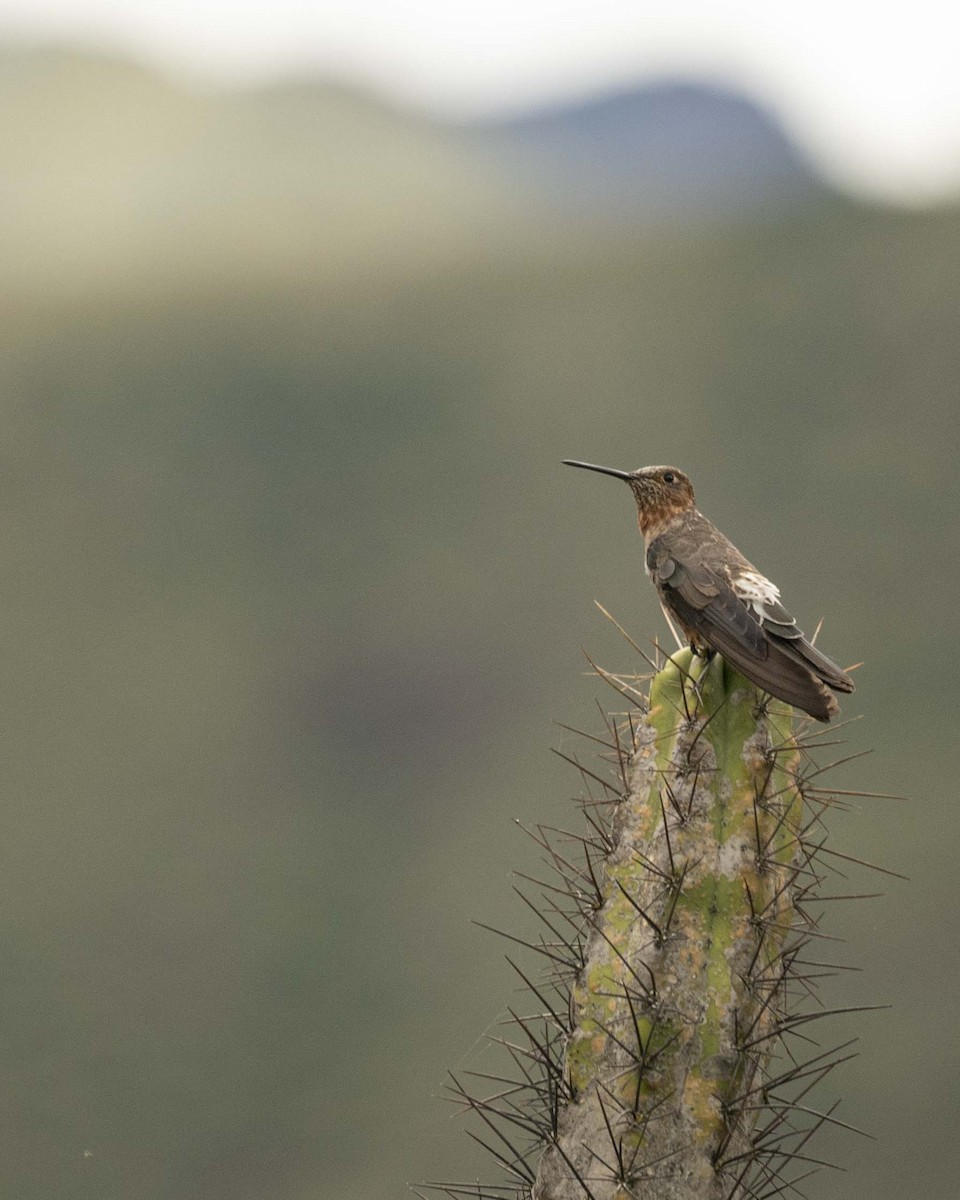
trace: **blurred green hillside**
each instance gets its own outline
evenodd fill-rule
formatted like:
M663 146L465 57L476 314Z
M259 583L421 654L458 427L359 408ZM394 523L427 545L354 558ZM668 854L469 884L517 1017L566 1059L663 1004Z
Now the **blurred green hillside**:
M421 118L395 112L381 102L346 88L294 81L251 92L223 93L176 86L136 64L54 50L0 54L0 144L3 148L3 209L0 249L9 286L37 291L165 284L179 285L212 276L248 284L251 270L268 280L296 270L332 281L341 276L461 256L484 229L491 235L505 228L510 205L485 168L485 160Z
M10 54L0 70L3 194L0 348L0 626L5 834L0 852L0 1193L22 1200L264 1200L354 1200L403 1195L407 1179L471 1177L483 1167L436 1097L447 1067L470 1062L475 1040L512 998L501 948L468 919L526 927L508 872L536 865L510 818L565 825L579 780L547 750L571 740L550 722L599 724L581 646L612 668L640 669L592 607L597 597L642 641L667 634L643 567L627 490L559 467L567 455L624 467L676 461L693 476L703 508L775 579L807 628L826 616L822 645L843 663L866 660L844 714L867 716L842 736L874 757L846 768L848 785L911 795L835 822L837 846L913 876L881 899L831 912L828 932L851 943L830 953L865 969L828 992L830 1003L893 1003L893 1010L833 1031L862 1033L862 1056L840 1080L845 1117L881 1140L823 1139L853 1172L805 1184L813 1199L941 1200L957 1173L955 846L960 835L950 618L957 589L960 210L908 214L860 207L824 192L759 213L680 225L562 223L457 135L346 92L304 84L232 96L179 89L131 66L58 53Z

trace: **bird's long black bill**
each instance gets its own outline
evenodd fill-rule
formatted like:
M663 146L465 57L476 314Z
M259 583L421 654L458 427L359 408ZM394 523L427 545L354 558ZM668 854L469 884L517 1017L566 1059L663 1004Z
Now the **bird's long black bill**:
M563 465L569 465L607 474L618 478L627 481L631 478L630 473L619 470L575 460L561 460Z

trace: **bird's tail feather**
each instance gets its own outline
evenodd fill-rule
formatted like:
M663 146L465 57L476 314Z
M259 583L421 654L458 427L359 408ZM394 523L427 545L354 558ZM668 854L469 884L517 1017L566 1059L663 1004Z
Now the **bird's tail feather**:
M819 651L803 636L789 639L776 639L777 648L785 654L810 670L831 688L844 693L852 693L855 689L854 681L833 662ZM771 635L771 642L775 641Z
M714 627L710 629L711 643L729 663L763 689L825 723L839 713L839 705L826 685L800 657L788 654L782 644L767 638L767 657L760 658L748 653L735 637L727 635L726 631Z

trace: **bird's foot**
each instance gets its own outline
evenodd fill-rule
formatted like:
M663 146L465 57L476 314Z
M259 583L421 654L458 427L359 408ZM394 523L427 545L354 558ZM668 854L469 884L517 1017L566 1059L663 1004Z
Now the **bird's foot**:
M708 647L701 647L691 644L690 647L693 657L690 664L690 670L688 677L691 689L695 698L695 707L692 716L696 716L704 708L703 685L716 651ZM694 660L699 660L702 664L695 676L693 670Z

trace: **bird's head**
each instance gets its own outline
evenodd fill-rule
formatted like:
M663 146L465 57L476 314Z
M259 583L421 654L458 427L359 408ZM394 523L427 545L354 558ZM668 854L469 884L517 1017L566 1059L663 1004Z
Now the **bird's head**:
M628 472L573 460L563 460L564 464L608 474L621 479L629 484L637 504L639 526L645 538L654 537L677 516L695 507L693 487L688 477L675 466L647 466Z

